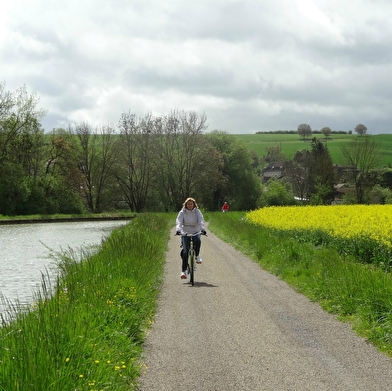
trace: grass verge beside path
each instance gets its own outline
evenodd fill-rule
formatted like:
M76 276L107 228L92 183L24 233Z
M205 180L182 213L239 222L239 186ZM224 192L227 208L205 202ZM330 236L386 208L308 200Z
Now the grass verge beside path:
M141 214L128 224L113 231L96 254L86 254L81 262L73 253L63 254L59 263L60 273L56 287L48 287L43 281L42 292L37 293L35 304L27 310L11 313L16 319L11 322L3 321L0 330L0 390L24 391L53 390L110 390L117 391L134 389L141 369L138 361L147 328L155 311L156 299L161 283L169 233L175 219L169 214Z
M210 230L258 263L266 270L286 281L298 291L318 303L326 310L337 315L341 321L349 321L358 334L364 337L388 355L392 357L392 276L372 265L361 264L348 257L341 256L335 250L324 247L317 247L311 244L301 243L284 235L278 236L267 229L244 221L245 213L230 212L226 213L216 213L206 214Z
M31 223L63 222L89 221L110 220L125 220L134 218L136 215L135 213L128 211L115 211L117 212L99 213L88 213L71 215L67 214L41 215L28 215L6 216L0 214L0 225L14 224Z

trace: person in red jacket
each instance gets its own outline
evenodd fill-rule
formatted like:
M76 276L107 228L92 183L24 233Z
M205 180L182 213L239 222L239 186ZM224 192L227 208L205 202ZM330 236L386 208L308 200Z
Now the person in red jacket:
M225 201L222 207L222 212L228 212L229 210L229 204L226 202Z

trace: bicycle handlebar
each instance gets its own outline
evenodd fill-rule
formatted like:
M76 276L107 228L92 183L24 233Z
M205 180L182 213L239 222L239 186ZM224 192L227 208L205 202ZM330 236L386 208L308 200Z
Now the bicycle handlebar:
M204 235L202 232L203 231L198 231L198 232L191 234L186 233L184 234L180 234L176 233L176 236L184 236L191 237L196 236L200 234L206 236L207 236L206 232Z

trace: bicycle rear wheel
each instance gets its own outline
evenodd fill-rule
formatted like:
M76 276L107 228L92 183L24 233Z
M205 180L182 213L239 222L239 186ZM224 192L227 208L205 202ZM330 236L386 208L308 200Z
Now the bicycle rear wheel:
M189 250L188 262L188 266L190 278L190 283L191 281L192 286L194 286L194 282L195 266L195 252L191 250L190 252Z

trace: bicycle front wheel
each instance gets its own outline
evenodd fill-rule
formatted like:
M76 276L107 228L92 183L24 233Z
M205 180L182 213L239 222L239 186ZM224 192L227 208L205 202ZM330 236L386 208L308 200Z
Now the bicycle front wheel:
M189 252L188 263L190 279L192 286L194 286L194 282L195 266L195 258L196 258L194 250Z

